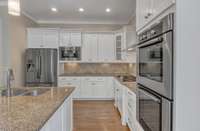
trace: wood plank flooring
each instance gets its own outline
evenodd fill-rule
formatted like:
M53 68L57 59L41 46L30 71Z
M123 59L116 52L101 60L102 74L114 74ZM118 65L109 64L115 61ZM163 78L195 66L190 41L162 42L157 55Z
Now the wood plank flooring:
M128 127L124 126L121 125L120 116L118 112L115 108L113 104L113 101L74 101L74 131L129 131Z

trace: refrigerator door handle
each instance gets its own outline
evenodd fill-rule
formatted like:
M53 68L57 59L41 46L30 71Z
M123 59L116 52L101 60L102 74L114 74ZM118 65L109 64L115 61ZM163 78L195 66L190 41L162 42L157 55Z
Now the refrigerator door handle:
M42 68L42 60L40 55L39 57L39 67L40 65L39 70L39 74L41 80L42 70L41 72Z
M40 68L39 70L40 66L40 59L39 61L40 57L39 59L40 56L37 56L37 65L36 69L37 73L37 78L40 79Z

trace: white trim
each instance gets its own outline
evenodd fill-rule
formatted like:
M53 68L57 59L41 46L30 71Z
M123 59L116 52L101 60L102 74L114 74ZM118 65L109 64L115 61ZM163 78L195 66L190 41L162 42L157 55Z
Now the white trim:
M36 23L38 23L36 18L33 17L26 12L24 11L22 11L22 14L26 16L26 17L30 19Z
M8 4L8 2L6 1L0 1L0 6L7 6Z
M117 21L66 21L68 20L64 21L52 21L38 20L37 23L40 24L74 24L72 25L76 24L74 25L79 24L89 24L102 25L100 24L107 25L127 25L128 23L128 21L119 22Z

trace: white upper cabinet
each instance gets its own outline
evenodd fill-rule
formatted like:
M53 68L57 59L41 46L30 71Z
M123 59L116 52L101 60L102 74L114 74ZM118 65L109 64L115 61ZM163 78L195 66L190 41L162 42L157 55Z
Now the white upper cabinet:
M60 46L69 47L79 47L83 44L81 44L82 42L81 37L81 33L79 32L74 32L64 31L64 30L60 32L60 44L59 44Z
M36 29L30 28L32 29L28 29L28 48L58 48L58 30L56 29Z
M44 32L43 39L44 47L47 48L58 48L58 31L56 30L45 30Z
M81 38L81 33L79 32L74 32L72 33L71 34L71 42L73 46L79 46L77 47L81 46L82 41Z
M39 29L28 29L28 40L27 38L28 42L28 48L42 48L43 46L43 31Z
M60 42L59 46L60 46L63 47L61 46L66 47L71 46L70 39L70 33L65 31L61 31L60 34Z
M153 20L157 17L164 11L174 4L175 2L175 0L137 0L136 3L136 30L138 31L142 29Z
M114 34L110 33L103 33L99 34L91 33L87 33L83 35L83 39L82 54L82 58L84 62L111 62L115 61L115 49Z
M115 47L114 38L114 34L100 34L99 36L98 43L99 41L98 46L98 50L99 60L104 62L109 61L114 61L115 59Z
M97 54L98 48L98 35L96 34L88 33L90 34L85 34L83 35L83 39L82 54L82 58L84 62L94 62L98 60L98 52Z

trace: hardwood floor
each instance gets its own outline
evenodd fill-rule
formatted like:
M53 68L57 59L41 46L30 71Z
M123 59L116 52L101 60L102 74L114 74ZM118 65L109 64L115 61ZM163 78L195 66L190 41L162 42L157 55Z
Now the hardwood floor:
M113 101L74 101L74 131L129 131L128 127L124 126L121 125L120 116L118 112L115 108L113 104Z

